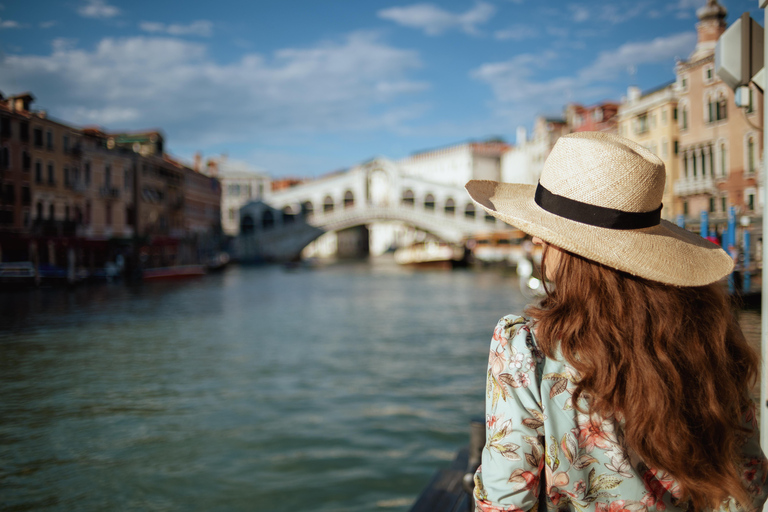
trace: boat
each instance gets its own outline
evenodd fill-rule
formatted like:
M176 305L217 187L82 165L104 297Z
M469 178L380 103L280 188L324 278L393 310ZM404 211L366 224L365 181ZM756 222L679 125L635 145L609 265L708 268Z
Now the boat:
M526 247L526 234L519 230L506 230L506 231L481 234L468 237L465 243L470 249L474 261L484 265L504 265L514 267L523 259L527 259L529 251L535 251L536 247Z
M225 252L220 252L215 255L209 258L206 264L207 271L210 272L220 271L224 269L229 264L230 260L230 255Z
M173 280L200 277L206 275L206 267L203 265L179 265L177 266L163 267L144 269L142 272L142 279L145 281L152 281Z
M455 268L466 265L466 258L465 249L445 243L431 240L396 249L394 253L395 262L401 265L423 268L443 268L448 269Z
M37 273L32 262L25 261L23 262L12 262L0 263L0 284L5 288L32 286L36 284Z

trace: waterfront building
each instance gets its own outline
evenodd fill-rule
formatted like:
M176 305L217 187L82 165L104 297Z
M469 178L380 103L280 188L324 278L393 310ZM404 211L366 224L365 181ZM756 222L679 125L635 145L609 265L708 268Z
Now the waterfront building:
M457 186L463 186L468 181L474 179L485 179L499 181L501 177L501 160L503 155L510 150L511 145L501 140L489 140L481 142L469 142L431 150L417 152L408 157L399 160L395 163L402 168L404 173L425 180L444 185Z
M568 104L565 109L565 117L566 123L570 132L597 131L611 133L617 133L617 128L618 120L617 115L619 108L619 104L611 101L604 101L604 102L589 106L585 106L575 103Z
M205 169L201 172L207 175L218 179L221 187L220 214L222 230L227 236L237 236L241 229L240 221L241 217L240 210L244 205L252 201L262 200L268 197L271 191L271 179L265 172L254 168L244 162L230 160L223 154L221 157L208 159Z
M529 140L525 127L517 128L516 145L504 154L501 160L501 181L512 183L533 184L537 183L545 161L556 141L563 135L567 134L569 130L566 121L561 118L551 118L539 116L535 122L531 138Z
M630 87L618 110L618 133L638 143L661 158L665 165L667 176L663 198L662 217L673 222L683 211L683 202L674 195L674 185L679 178L679 147L678 98L677 87L673 81L641 94L637 87Z
M32 192L31 193L32 145L30 123L35 116L30 107L34 97L27 93L5 99L0 92L0 233L5 234L3 241L8 249L8 239L29 229L31 218Z
M115 144L114 137L96 128L84 128L82 132L80 150L82 168L77 170L69 181L69 185L78 198L76 209L78 221L77 235L92 240L108 240L114 238L126 239L131 237L134 232L131 216L133 201L132 173L138 157L129 149Z
M729 208L734 206L738 215L755 221L761 215L761 173L757 172L762 166L763 95L756 87L750 86L750 103L745 109L735 106L733 91L716 76L714 68L714 51L717 40L726 28L725 20L726 10L715 0L709 0L705 6L698 10L697 45L688 60L678 62L676 68L676 84L678 97L679 157L679 175L674 183L674 192L682 202L681 211L687 226L693 229L699 224L702 212L708 212L711 226L722 232L725 226Z

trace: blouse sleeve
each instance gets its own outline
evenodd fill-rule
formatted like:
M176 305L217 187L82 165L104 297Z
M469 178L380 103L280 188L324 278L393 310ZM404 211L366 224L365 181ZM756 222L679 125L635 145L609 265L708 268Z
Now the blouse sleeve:
M475 475L474 496L477 508L485 512L513 512L533 510L538 506L539 478L544 462L544 450L542 442L544 420L540 392L540 370L544 356L535 344L530 328L525 318L510 316L500 319L495 329L491 343L487 375L486 398L486 443L483 451L481 464Z

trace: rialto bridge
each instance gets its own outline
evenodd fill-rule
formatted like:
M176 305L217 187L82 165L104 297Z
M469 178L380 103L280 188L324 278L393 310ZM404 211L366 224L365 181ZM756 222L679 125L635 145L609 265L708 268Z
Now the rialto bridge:
M336 232L362 225L373 225L384 222L397 222L408 225L451 244L460 244L467 236L503 230L509 227L485 213L470 200L462 184L444 184L427 181L406 173L394 162L384 159L376 159L348 170L326 176L310 182L272 193L262 201L251 202L240 209L241 234L238 238L238 254L244 259L289 260L299 256L303 248L326 232Z

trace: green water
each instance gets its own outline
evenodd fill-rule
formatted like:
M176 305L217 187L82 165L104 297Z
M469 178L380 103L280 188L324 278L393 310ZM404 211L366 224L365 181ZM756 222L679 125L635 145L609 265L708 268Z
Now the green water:
M484 378L490 336L497 319L524 306L514 277L492 272L412 272L388 263L342 265L290 272L278 267L239 267L195 281L127 287L121 284L83 287L72 291L50 289L0 293L0 510L116 511L406 511L437 468L445 466L468 438L468 421L483 414Z

